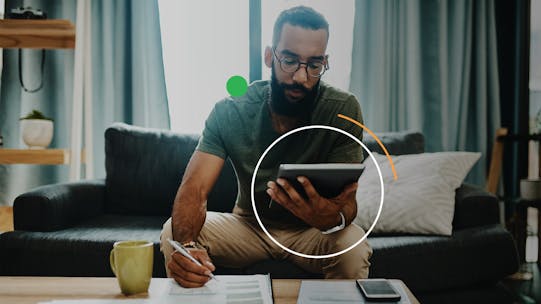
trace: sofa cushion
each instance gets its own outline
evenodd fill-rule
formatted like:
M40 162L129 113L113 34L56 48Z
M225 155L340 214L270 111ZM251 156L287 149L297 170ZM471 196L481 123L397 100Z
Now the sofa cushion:
M422 133L414 131L401 131L399 132L386 132L376 133L376 135L391 155L399 155L423 153L424 151L424 136ZM363 132L363 142L371 152L376 152L380 154L384 154L384 152L375 139L366 132ZM368 155L366 151L363 149L365 160Z
M180 134L165 130L152 129L133 126L122 123L114 123L105 133L106 172L105 211L111 213L135 215L170 215L173 202L187 164L198 142L199 135ZM237 193L237 183L235 174L230 162L227 161L216 184L209 196L207 208L211 211L227 212L232 210ZM424 151L424 138L421 133L410 131L379 133L377 135L389 152L395 155L405 154L420 153ZM383 153L381 149L372 136L364 134L363 141L371 151Z
M111 213L134 215L170 215L175 196L188 162L197 144L199 135L178 134L170 131L136 127L121 123L116 123L105 131L106 174L105 211ZM210 194L209 199L209 210L220 211L231 211L235 200L237 187L234 172L229 161L227 161L221 174L216 186Z
M462 303L485 304L506 304L517 303L515 292L511 290L501 283L495 284L488 284L471 286L457 290L452 290L435 293L414 293L419 302L425 304L451 304Z
M462 184L461 187L456 190L455 201L455 209L453 221L453 230L458 230L475 227L496 224L500 222L499 202L497 197L493 194L489 193L485 189L475 185L469 184Z
M431 291L446 290L469 286L485 282L495 282L518 270L518 261L517 254L512 237L501 225L492 225L488 226L455 231L451 237L437 236L420 236L410 235L369 237L369 242L374 251L371 261L369 277L399 278L403 280L410 289L417 291Z
M163 259L163 255L159 252L159 237L162 225L166 218L162 216L138 216L102 215L67 229L50 232L39 232L17 231L0 234L0 261L6 261L9 257L9 263L1 263L0 275L65 276L113 276L109 263L109 253L115 241L124 240L146 240L154 242L154 265L153 276L164 276L165 272Z
M366 168L358 182L359 186L356 195L358 207L354 222L367 231L374 224L374 232L386 232L451 235L455 201L455 192L473 165L480 157L482 153L462 152L437 152L392 156L395 169L398 177L395 181L390 163L385 155L373 153L374 161L372 159L365 161ZM384 199L378 221L374 223L378 214L382 197L381 181L374 160L381 169L384 186Z
M41 231L50 231L62 229L98 215L103 212L103 206L105 182L102 178L98 180L87 180L41 186L18 196L14 203L14 228L18 230Z
M449 290L497 281L518 269L518 259L513 241L509 233L498 224L474 229L465 229L454 233L452 237L430 236L410 236L406 235L369 237L369 242L374 250L369 277L401 278L414 292ZM148 240L154 242L154 277L165 277L165 269L163 256L159 249L159 237L162 225L167 217L155 216L138 216L104 215L68 229L50 232L38 232L16 231L0 234L0 275L93 276L114 276L109 267L109 253L114 242L119 240L138 239ZM288 262L268 260L259 262L244 269L230 269L218 267L216 274L235 274L272 273L274 278L321 278L321 275L309 273Z

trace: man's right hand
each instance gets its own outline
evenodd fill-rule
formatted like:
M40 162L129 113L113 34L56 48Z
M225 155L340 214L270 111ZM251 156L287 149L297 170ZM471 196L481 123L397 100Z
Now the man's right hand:
M177 283L183 287L188 288L202 287L210 280L209 276L211 272L215 271L215 267L212 263L210 257L205 249L201 249L189 248L188 250L193 257L200 262L204 266L199 266L175 250L167 266L170 270L172 276Z

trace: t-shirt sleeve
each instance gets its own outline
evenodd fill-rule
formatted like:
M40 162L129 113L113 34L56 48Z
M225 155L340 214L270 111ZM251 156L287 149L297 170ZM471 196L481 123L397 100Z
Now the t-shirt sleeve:
M361 145L349 137L341 134L342 135L338 136L328 157L328 162L333 163L360 163L363 159L363 149ZM363 124L363 120L360 105L356 98L352 95L346 102L342 110L342 114L354 119ZM336 123L340 128L362 141L363 131L361 127L353 123L342 118L337 118Z
M221 129L219 116L218 103L213 109L205 122L205 126L196 148L197 152L198 151L204 152L215 155L226 160L227 154L222 135L220 131Z

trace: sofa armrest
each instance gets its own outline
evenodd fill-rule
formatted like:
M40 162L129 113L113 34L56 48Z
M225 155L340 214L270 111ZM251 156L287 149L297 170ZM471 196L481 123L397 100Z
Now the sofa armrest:
M478 186L467 184L463 184L456 190L455 203L455 209L453 221L453 231L474 227L495 224L499 224L499 206L497 197Z
M104 196L105 188L105 180L102 179L98 180L90 180L67 183L54 184L40 187L19 196L15 199L14 206L14 226L15 230L39 231L50 231L59 230L70 226L83 220L91 218L103 213Z

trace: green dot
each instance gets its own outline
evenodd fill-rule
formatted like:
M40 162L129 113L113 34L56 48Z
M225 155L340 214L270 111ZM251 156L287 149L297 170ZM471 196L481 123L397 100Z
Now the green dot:
M247 81L241 76L236 75L229 78L226 85L227 90L230 95L236 97L244 95L246 93L248 86Z

